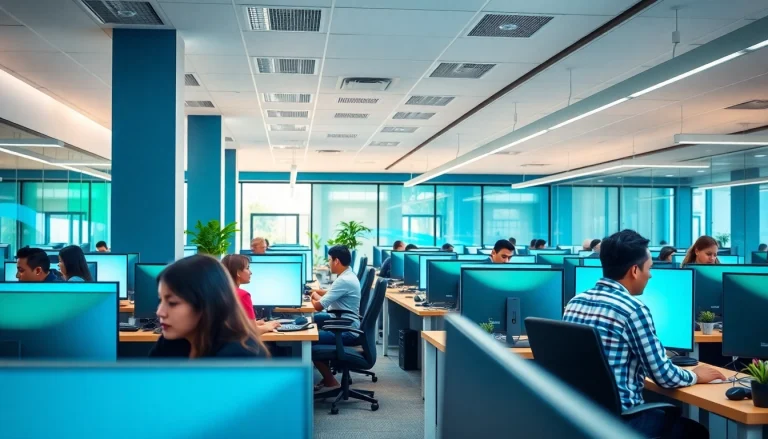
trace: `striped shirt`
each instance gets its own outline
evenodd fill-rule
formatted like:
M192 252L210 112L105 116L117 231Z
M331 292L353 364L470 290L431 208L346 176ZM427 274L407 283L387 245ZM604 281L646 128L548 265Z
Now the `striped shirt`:
M609 367L613 370L623 410L643 403L642 393L646 376L650 376L659 386L666 388L686 387L696 383L697 379L695 374L672 364L665 354L665 350L657 336L650 310L638 299L632 296L622 284L604 277L590 290L571 299L565 310L563 321L595 327L600 335Z

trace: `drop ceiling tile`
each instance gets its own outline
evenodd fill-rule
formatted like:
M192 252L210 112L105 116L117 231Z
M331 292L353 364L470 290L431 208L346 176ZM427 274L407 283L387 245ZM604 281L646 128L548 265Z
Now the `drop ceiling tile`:
M250 57L265 56L293 57L322 59L326 36L324 33L305 32L244 32L243 35L245 39Z
M240 91L245 92L254 90L254 87L251 75L233 74L207 74L199 76L202 83L208 91L218 91L222 92L229 91Z
M195 72L201 74L250 74L251 72L248 65L249 61L244 53L241 55L228 56L202 55L191 55L187 56L191 65L187 68L187 72Z
M211 92L210 97L219 108L226 109L244 109L258 111L259 107L259 103L258 98L255 92Z
M675 15L674 7L679 8L678 15L681 18L712 19L725 19L740 20L746 17L751 16L767 9L766 5L750 0L735 0L724 2L709 1L697 2L690 2L683 0L667 0L656 4L641 13L641 17L669 18L674 19Z
M44 88L57 89L57 88L98 89L108 86L103 83L101 78L86 70L78 67L66 71L28 72L19 73L24 77Z
M464 96L481 96L485 97L489 96L505 87L510 82L505 82L468 79L432 78L426 78L419 82L411 94L414 95L441 95Z
M375 59L344 59L326 58L323 74L327 76L352 76L375 77L406 77L419 78L425 74L429 70L432 65L432 61L418 61L396 60L398 61Z
M393 36L369 36L362 38L357 35L331 35L328 48L327 57L334 58L368 58L374 53L378 59L397 60L427 60L431 61L437 58L444 48L450 44L452 38Z
M112 72L112 57L111 53L97 52L69 52L68 54L85 68L91 71L98 72Z
M8 69L18 72L32 72L65 71L75 71L80 68L77 64L62 53L42 52L0 52L0 64Z
M360 95L360 90L354 90L340 89L342 77L327 76L323 76L321 86L321 93L336 93L354 95ZM417 78L391 78L394 80L385 91L376 91L376 93L395 94L403 94L409 91L418 80Z
M21 26L0 26L0 51L29 51L56 52L57 50L41 39L31 31L25 27Z
M318 75L300 75L278 74L256 74L255 77L259 93L309 93L313 95L313 99L317 91Z
M174 28L184 31L195 31L219 33L228 33L239 29L238 24L238 19L234 12L231 4L205 4L183 3L163 3L162 8Z
M484 0L388 0L386 4L388 8L395 9L411 9L434 10L477 11L485 2ZM336 7L341 8L347 7L354 8L381 8L382 3L378 0L337 0Z
M571 0L564 2L557 0L541 0L534 2L527 2L523 3L518 0L492 0L485 8L486 11L496 11L521 13L544 14L583 15L594 15L615 16L632 6L636 2L633 0Z
M185 53L188 55L240 55L245 56L245 52L240 34L235 28L232 32L224 33L195 31L197 30L180 31L185 44Z
M331 32L335 34L380 35L407 35L427 37L444 37L453 38L463 29L474 16L474 12L421 10L337 8L335 12Z
M332 0L271 0L267 3L271 6L301 7L325 7L330 8L332 4ZM255 1L251 0L235 0L237 5L253 5ZM336 7L339 7L339 4L337 3Z

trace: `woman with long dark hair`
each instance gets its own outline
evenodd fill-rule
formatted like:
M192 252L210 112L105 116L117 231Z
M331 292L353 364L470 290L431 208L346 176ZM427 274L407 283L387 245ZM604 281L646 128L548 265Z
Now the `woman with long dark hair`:
M717 258L718 248L718 244L716 240L709 236L701 236L688 251L681 265L683 267L689 264L718 264L719 262Z
M676 252L676 248L671 246L664 246L660 251L658 258L658 261L663 262L672 262Z
M163 334L149 354L153 357L186 357L190 358L211 357L244 357L269 356L268 350L261 340L255 326L251 324L238 300L232 280L220 262L210 256L202 255L195 255L180 260L166 267L158 277L158 286L160 302L157 311Z
M66 281L73 282L94 281L89 270L87 264L83 251L79 246L71 245L60 250L59 255L59 269Z

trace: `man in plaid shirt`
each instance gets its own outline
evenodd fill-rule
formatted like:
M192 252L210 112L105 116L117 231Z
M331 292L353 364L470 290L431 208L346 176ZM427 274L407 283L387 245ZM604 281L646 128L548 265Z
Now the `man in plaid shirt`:
M600 256L604 276L593 289L575 296L566 306L563 321L588 325L596 328L600 335L608 364L614 373L623 410L643 403L642 393L646 376L650 376L660 386L666 388L684 387L726 378L709 366L700 366L690 371L671 364L657 336L650 311L641 301L634 297L642 294L651 276L652 259L648 247L649 240L630 230L624 230L602 241ZM650 437L657 436L663 426L664 414L661 410L650 410L637 415L628 421L631 426Z

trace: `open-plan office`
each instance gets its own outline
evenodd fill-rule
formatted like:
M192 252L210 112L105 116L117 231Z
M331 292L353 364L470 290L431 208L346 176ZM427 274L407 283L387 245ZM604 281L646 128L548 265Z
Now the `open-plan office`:
M751 439L768 437L768 142L768 4L761 0L555 0L531 3L514 0L141 0L0 0L0 314L0 437L248 437L273 433L292 438L466 438L479 432L510 437L702 437Z

